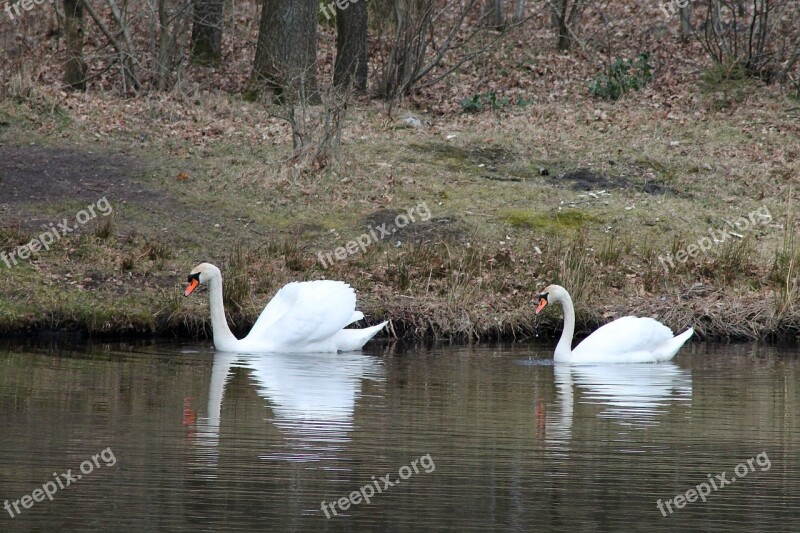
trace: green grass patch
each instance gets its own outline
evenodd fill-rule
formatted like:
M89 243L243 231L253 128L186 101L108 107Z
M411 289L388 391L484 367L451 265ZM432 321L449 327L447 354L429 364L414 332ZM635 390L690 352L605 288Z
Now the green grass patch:
M543 213L524 210L511 209L503 211L499 214L501 220L506 223L514 227L545 231L552 230L580 229L589 223L598 222L597 218L584 212L577 210L567 210L556 212Z

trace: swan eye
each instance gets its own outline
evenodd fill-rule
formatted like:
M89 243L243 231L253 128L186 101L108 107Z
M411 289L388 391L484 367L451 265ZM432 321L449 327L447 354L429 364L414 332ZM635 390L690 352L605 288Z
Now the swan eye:
M200 279L200 273L198 272L199 273L194 273L189 275L187 279L187 282L190 283L194 280L198 281L199 283Z

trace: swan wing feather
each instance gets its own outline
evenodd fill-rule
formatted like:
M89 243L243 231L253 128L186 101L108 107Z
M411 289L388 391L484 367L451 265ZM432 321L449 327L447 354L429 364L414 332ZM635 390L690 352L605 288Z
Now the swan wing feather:
M259 338L266 334L267 330L289 310L297 299L300 282L293 282L286 285L277 292L274 297L270 300L253 326L249 334Z
M248 339L264 339L277 348L306 345L330 338L359 316L355 310L356 298L355 291L345 282L326 280L290 283L279 291L266 307L248 335Z
M641 352L654 352L661 346L673 338L673 332L666 326L654 319L643 317L625 316L602 326L580 343L573 351L573 356L577 358L585 356L596 356L600 354L616 355L631 354L638 354L642 356Z

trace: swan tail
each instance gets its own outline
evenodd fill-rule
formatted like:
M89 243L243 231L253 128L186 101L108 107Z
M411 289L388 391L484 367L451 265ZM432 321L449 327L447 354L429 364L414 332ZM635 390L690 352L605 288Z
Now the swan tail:
M355 311L352 316L348 325L352 324L360 320L364 319L364 315L363 312L359 311Z
M343 329L336 334L333 339L336 346L337 351L351 351L360 349L389 322L385 321L377 325L361 329Z
M694 333L694 329L690 327L685 331L666 342L657 353L657 361L664 361L671 360L681 348L684 344Z

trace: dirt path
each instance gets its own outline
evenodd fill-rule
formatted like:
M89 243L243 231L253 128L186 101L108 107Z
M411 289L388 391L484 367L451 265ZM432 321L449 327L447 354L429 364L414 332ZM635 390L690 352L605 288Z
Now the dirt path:
M153 205L163 204L166 200L165 195L146 189L135 179L144 173L144 167L134 158L121 155L112 156L95 153L37 146L0 145L0 212L7 223L18 222L21 229L30 230L38 228L41 223L52 221L50 214L38 214L33 206L61 205L72 202L88 205L105 196L111 203L126 202L146 203Z

